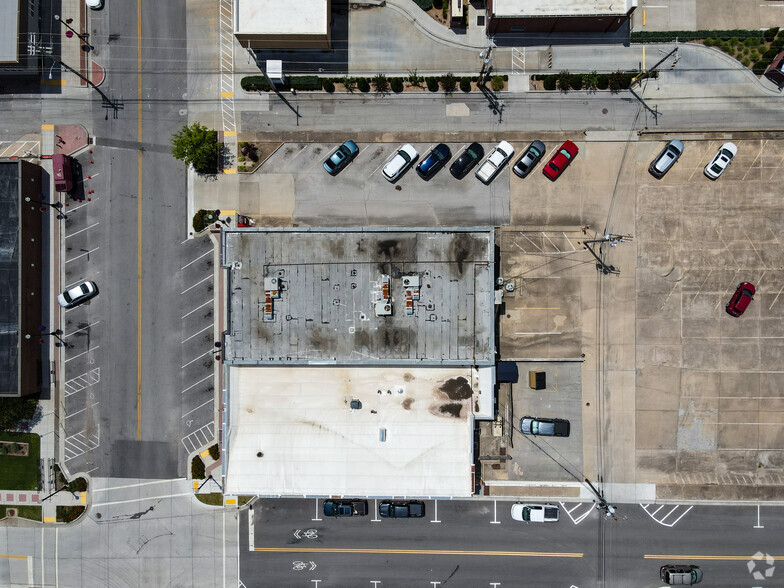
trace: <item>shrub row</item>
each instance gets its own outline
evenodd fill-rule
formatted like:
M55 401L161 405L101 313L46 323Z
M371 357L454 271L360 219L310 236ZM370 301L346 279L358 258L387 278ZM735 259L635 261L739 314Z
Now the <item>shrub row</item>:
M430 92L436 92L441 89L448 93L454 92L458 86L462 92L470 92L471 84L478 81L478 76L457 78L454 74L450 73L438 77L433 76L429 77L414 76L388 78L383 74L378 74L372 78L358 77L330 78L320 78L316 76L292 76L288 78L288 83L278 87L283 90L322 90L331 93L335 91L335 83L340 82L351 90L355 88L364 93L369 92L372 86L377 92L386 92L390 90L396 93L402 92L406 81L420 86L423 81ZM268 91L272 89L265 76L248 76L241 79L241 87L247 91ZM501 91L509 75L498 75L491 78L490 85L494 91Z
M534 75L530 79L542 81L545 89L551 91L558 89L562 91L587 89L585 90L608 90L616 91L629 88L633 79L639 72L625 72L619 71L607 74L594 72L573 74L567 71L563 71L558 74ZM658 72L650 72L644 77L658 77Z
M763 40L768 31L737 29L730 30L708 30L686 31L649 31L631 32L630 39L630 43L642 43L671 42L676 40L683 42L706 39L707 38L717 38L725 40L733 38L743 39L752 38Z

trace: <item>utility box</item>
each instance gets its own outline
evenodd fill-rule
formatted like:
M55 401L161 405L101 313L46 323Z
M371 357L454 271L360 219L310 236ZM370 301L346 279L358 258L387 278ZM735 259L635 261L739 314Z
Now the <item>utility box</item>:
M546 373L543 371L529 371L529 388L536 390L542 390L546 388Z

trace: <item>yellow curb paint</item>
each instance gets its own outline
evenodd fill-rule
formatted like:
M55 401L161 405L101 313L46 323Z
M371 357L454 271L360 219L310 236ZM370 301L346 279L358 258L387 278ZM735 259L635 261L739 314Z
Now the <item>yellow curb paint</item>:
M42 130L54 130L54 124L42 124L41 127Z
M222 98L229 98L234 96L234 93L232 92L227 92L225 91L220 94Z
M237 502L236 499L227 499L225 502L226 505L236 505Z
M228 131L224 131L224 135L225 137L230 136L236 136L236 131L226 130Z
M83 492L81 493L80 494L80 504L85 505L86 505L87 492Z
M198 489L199 485L199 484L195 479L193 482L193 489L196 490Z
M209 450L206 450L201 453L200 452L200 457L204 458L205 457L208 455L209 455Z
M44 522L47 523L51 523L56 522L56 517L44 517Z
M41 85L48 86L62 86L66 85L66 81L64 79L62 80L41 80Z
M643 10L643 23L642 21L643 26L646 26L646 10Z
M221 216L231 216L235 214L236 214L236 210L225 210L221 209Z
M233 174L237 173L237 172L236 168L227 168L223 170L225 174Z
M5 559L20 559L18 560L26 559L29 557L25 555L18 555L0 554L0 558Z

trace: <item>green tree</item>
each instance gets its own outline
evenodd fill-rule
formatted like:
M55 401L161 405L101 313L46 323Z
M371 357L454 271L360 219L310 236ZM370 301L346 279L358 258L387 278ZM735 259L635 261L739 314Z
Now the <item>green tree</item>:
M185 126L172 136L172 153L175 158L183 161L188 165L192 165L195 171L199 173L217 173L220 148L217 132L206 127L196 122L189 126Z
M456 90L458 83L457 79L453 73L449 72L440 78L440 84L442 88L446 94L452 94Z
M385 75L380 73L372 78L372 83L375 91L380 93L385 94L389 92L389 81Z
M31 420L35 415L37 404L37 397L24 397L16 398L9 397L5 398L0 398L0 430L5 431L11 431L19 429L21 424L25 421Z
M563 92L568 92L570 87L571 78L571 74L566 70L562 70L557 76L557 84L559 89Z

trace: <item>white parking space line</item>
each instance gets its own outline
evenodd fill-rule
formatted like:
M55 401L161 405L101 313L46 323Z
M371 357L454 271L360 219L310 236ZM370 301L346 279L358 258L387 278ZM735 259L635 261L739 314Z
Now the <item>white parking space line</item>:
M212 274L209 275L209 276L203 279L189 287L180 294L184 294L195 287L204 282L213 278Z
M212 351L208 351L196 357L196 358L181 366L181 369L183 369L199 360L208 355L212 354Z
M690 506L683 511L673 522L665 522L670 516L678 512L679 509L683 508L683 505L674 505L670 507L662 517L658 518L655 515L665 507L665 505L661 505L652 512L647 511L650 505L646 504L640 504L644 511L655 521L660 525L672 528L694 507Z
M190 315L194 313L205 306L212 303L214 301L211 299L196 308L195 308L181 317L181 319L183 319Z
M77 231L68 234L65 238L66 239L79 234L88 230L100 224L100 222L95 223Z
M380 522L380 518L378 518L378 499L374 499L374 518L370 520L372 521L370 522Z
M497 502L495 499L493 502L494 510L494 514L493 519L490 524L500 524L500 521L497 520Z
M314 498L315 504L315 518L311 519L313 521L320 521L323 519L319 518L319 500L317 497L315 500Z
M765 141L758 151L757 155L755 157L749 166L747 170L742 179L742 181L746 179L747 175L754 169L754 163L759 159L767 144L769 140L765 140Z
M191 389L209 379L214 377L214 374L211 374L206 377L193 384L180 392L183 394L187 391Z
M82 328L67 334L63 335L63 339L80 332L84 331L100 323L101 321L99 320Z
M77 415L85 411L89 408L91 409L98 405L100 403L98 402L73 413L67 414L64 419L67 419Z
M78 354L65 360L65 363L71 361L91 352L92 351L96 350L101 347L97 344L96 346L89 349L88 350Z
M214 435L212 429L214 425L214 422L204 425L194 432L188 435L180 441L188 452L192 452L206 445L210 442L214 440Z
M215 400L211 398L211 399L198 406L193 409L182 415L183 419L186 416L208 404L212 403Z
M190 262L181 267L181 271L182 270L186 268L206 256L214 252L212 251L214 250L208 250L208 251L198 257Z
M70 259L67 259L65 263L69 263L73 261L75 261L83 257L88 256L92 253L100 249L100 247L95 247L95 248L88 251L82 254L77 256Z
M193 338L197 336L207 330L213 328L213 325L210 325L199 331L182 341L180 343L184 343Z
M86 202L77 206L69 207L68 208L66 212L70 213L80 209L86 206L99 200L101 199L98 197L94 197L96 198L92 198L91 202Z
M442 523L440 522L442 521L438 520L437 507L438 501L434 499L434 519L429 522L434 523Z
M575 525L577 525L590 515L594 510L594 503L576 503L574 507L570 508L564 502L560 502L561 506ZM585 511L575 516L572 515L575 511L582 508Z

